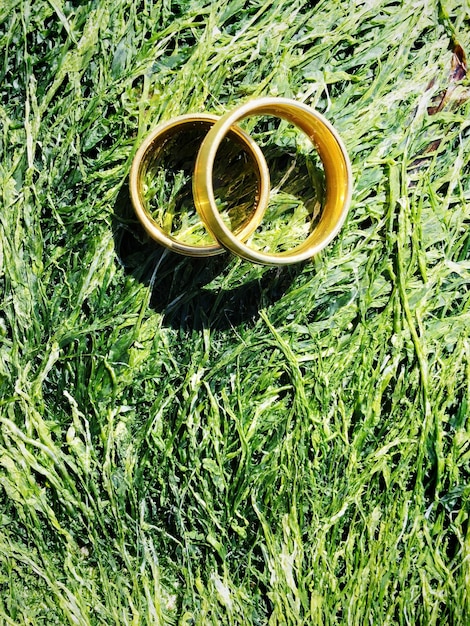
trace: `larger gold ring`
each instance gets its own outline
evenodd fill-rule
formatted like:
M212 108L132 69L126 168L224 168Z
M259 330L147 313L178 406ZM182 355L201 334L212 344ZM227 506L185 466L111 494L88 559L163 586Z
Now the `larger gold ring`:
M131 199L137 216L148 234L157 242L175 252L185 255L196 257L206 257L219 254L225 250L217 241L208 245L194 245L180 240L172 235L151 216L145 197L144 180L147 172L154 162L158 159L159 153L170 138L183 129L188 130L201 126L206 133L219 118L215 115L205 114L186 114L159 125L147 136L137 151L132 163L129 182ZM241 240L246 239L258 227L269 201L269 171L263 154L259 147L248 134L236 125L227 130L229 138L240 145L247 155L251 158L257 179L257 193L251 214L242 221L234 230L234 235Z
M321 251L337 234L344 222L351 202L352 184L351 166L345 146L335 129L323 116L306 105L289 99L269 97L250 101L225 114L211 128L202 142L197 158L193 179L193 194L196 207L202 219L214 237L226 248L236 255L256 263L268 265L285 265L306 260ZM326 188L326 201L317 225L307 238L301 244L290 250L276 253L268 253L249 247L227 228L219 212L215 201L212 177L215 158L221 142L233 125L244 118L253 114L260 115L270 115L282 118L296 126L308 136L316 148L324 168Z

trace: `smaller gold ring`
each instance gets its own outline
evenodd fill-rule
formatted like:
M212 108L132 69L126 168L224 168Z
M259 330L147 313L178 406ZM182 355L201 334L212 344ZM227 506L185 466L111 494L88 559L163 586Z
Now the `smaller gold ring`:
M323 116L306 105L287 98L268 97L249 101L224 115L214 124L202 142L197 158L193 179L193 195L196 207L202 218L212 234L222 245L236 255L256 263L268 265L285 265L306 260L317 254L336 236L345 220L350 206L352 190L352 178L350 161L345 147L336 130ZM217 151L224 137L232 126L244 118L254 114L259 115L271 115L285 119L301 130L309 137L316 149L322 162L325 174L326 192L326 200L318 224L304 241L291 250L275 253L267 253L250 247L244 243L226 227L217 208L213 189L212 174Z
M201 125L206 132L219 120L218 116L207 114L186 114L158 125L144 140L135 154L131 167L129 184L132 203L137 216L149 236L162 245L179 254L196 257L205 257L217 255L225 251L223 247L216 241L208 245L194 245L181 241L167 232L151 215L146 206L144 195L144 178L151 164L155 162L159 152L168 140L181 129L193 129ZM269 201L269 171L263 153L253 139L238 126L227 129L227 136L239 144L246 153L252 159L257 181L258 190L256 195L254 208L249 216L234 230L234 235L241 240L247 239L260 223ZM208 237L212 238L208 230Z

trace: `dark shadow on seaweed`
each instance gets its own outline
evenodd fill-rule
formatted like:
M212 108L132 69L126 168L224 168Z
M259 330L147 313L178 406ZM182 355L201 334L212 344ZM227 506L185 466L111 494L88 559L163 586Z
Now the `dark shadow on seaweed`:
M216 283L222 283L233 263L233 257L228 253L202 259L178 255L160 246L148 237L133 213L127 182L122 188L115 203L114 226L116 252L120 262L126 271L151 289L150 306L164 315L164 324L181 329L201 329L207 327L220 330L256 321L260 308L268 306L282 297L302 268L303 264L281 268L264 268L247 264L247 271L239 284L229 289Z

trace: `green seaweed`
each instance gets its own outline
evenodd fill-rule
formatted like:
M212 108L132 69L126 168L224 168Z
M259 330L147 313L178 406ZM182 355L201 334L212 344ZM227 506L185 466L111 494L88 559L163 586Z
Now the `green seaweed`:
M470 421L470 92L463 51L469 51L470 9L467 1L358 1L124 0L5 0L0 8L0 617L1 624L154 625L468 624L470 620ZM188 112L223 113L248 98L264 95L291 97L315 107L335 125L349 150L355 187L350 215L337 238L314 261L283 269L254 266L229 255L199 260L175 256L147 240L132 211L127 186L131 160L142 139L157 123ZM278 221L287 205L299 211L301 232L307 215L316 215L324 184L317 162L302 163L289 126L251 117L243 125L266 149L277 194L270 220L256 236L274 247L288 244L289 220ZM453 53L460 46L460 76L452 72Z

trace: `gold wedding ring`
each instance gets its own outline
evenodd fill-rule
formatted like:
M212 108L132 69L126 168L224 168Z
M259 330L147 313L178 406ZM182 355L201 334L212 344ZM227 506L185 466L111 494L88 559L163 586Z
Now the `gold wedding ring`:
M196 257L204 257L219 254L226 249L246 260L265 265L285 265L304 261L316 255L331 242L343 225L351 203L352 183L351 164L345 147L335 128L319 113L304 104L290 99L269 97L249 101L220 117L208 114L184 115L163 123L147 136L135 155L130 172L130 195L137 215L148 234L159 243L178 253ZM309 233L301 243L286 251L268 252L251 247L245 242L259 225L269 204L270 186L268 167L262 152L254 140L236 124L251 115L277 117L285 120L306 134L318 154L324 170L325 200L317 223L308 225ZM208 245L185 241L171 233L173 215L167 206L159 207L159 220L152 215L146 194L149 177L151 182L155 166L168 144L178 133L191 131L198 128L205 135L203 139L197 138L199 146L192 179L192 197L200 221L207 230ZM235 171L234 164L240 165L240 154L244 153L242 168L250 159L257 181L254 204L250 201L227 211L227 204L215 196L214 177L217 154L222 159L220 152L228 139L241 148L235 157L222 162L228 172Z
M149 236L172 251L185 255L196 257L206 257L219 254L225 250L217 240L212 238L208 231L207 236L210 242L208 245L195 245L172 235L164 223L160 223L152 216L146 196L146 178L148 173L158 160L166 144L179 132L197 129L207 132L219 118L209 114L186 114L163 123L156 127L145 139L136 153L131 166L129 186L131 198L136 214ZM234 124L227 132L227 137L238 145L252 163L257 179L257 193L250 213L246 216L244 211L236 213L233 236L241 241L247 239L260 223L269 201L269 172L263 153L250 136Z
M216 240L232 253L252 262L268 265L285 265L306 260L320 252L336 235L343 224L350 206L352 190L352 180L351 167L345 146L335 129L323 116L306 105L289 99L269 97L250 101L225 114L211 128L202 142L196 162L193 180L193 194L196 207L202 219ZM222 140L238 121L254 114L275 116L288 121L306 134L315 147L323 164L326 188L326 201L317 225L303 242L290 250L276 253L269 253L251 248L227 227L218 210L215 200L212 177L215 159Z

